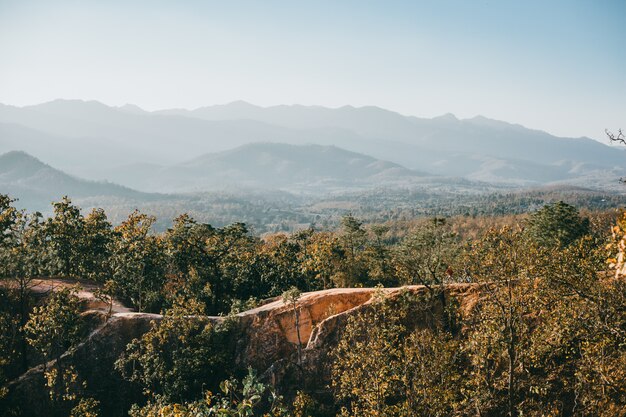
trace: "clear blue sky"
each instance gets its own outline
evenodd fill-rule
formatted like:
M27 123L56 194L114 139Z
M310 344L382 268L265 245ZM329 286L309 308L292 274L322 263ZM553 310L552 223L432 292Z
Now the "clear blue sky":
M604 140L604 129L626 128L626 0L460 1L447 0L415 1L320 0L312 1L158 1L60 1L0 0L0 103L26 105L62 98L95 99L111 105L133 103L150 110L171 107L192 108L242 99L260 105L301 103L335 107L343 105L375 105L408 114L430 118L450 111L462 119L479 114L540 129L562 136L588 136Z

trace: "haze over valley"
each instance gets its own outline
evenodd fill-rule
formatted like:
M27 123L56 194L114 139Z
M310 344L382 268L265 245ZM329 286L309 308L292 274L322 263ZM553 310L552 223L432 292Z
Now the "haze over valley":
M177 109L147 112L135 106L110 107L96 101L56 100L41 105L18 107L4 105L0 107L0 152L23 151L64 172L91 180L105 180L146 192L179 193L250 187L320 193L355 188L417 184L425 177L461 177L469 180L517 187L562 184L569 184L601 189L616 188L614 179L624 175L624 153L590 138L558 138L543 132L479 116L471 119L459 120L450 114L430 119L405 116L377 107L344 107L333 109L315 106L277 106L265 108L242 102L201 108L191 111Z
M618 179L626 174L625 153L620 149L590 138L559 138L544 132L480 116L462 121L450 114L430 119L406 116L377 107L355 107L287 106L259 107L242 101L190 110L175 109L147 112L134 105L111 107L96 101L57 100L43 104L23 107L0 105L0 187L18 200L20 207L50 213L50 203L67 194L83 207L107 207L113 220L120 221L136 207L159 215L161 228L167 227L176 210L184 208L200 219L221 225L243 216L257 231L298 229L314 223L336 224L342 213L355 212L384 219L391 215L389 211L430 214L494 213L501 209L484 207L484 199L494 194L543 192L546 201L577 193L596 197L595 203L583 203L594 208L613 207L625 193ZM518 213L539 207L534 203L520 203L516 209L502 199L499 203Z

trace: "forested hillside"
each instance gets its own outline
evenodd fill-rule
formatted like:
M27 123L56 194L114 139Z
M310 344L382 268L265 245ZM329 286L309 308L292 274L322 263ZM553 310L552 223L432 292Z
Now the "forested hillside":
M140 190L182 193L187 192L232 189L284 190L302 194L313 193L318 194L383 185L396 187L405 184L410 184L426 174L393 163L332 146L310 145L293 145L278 143L251 143L227 151L200 155L188 161L166 166L152 165L128 165L117 171L112 178Z
M331 146L296 146L266 143L247 145L233 151L207 155L174 168L155 165L142 166L138 176L120 169L118 175L133 177L128 182L144 189L165 188L176 191L170 194L140 192L114 183L93 181L70 175L26 153L17 151L0 155L0 188L17 200L15 205L28 211L39 211L46 215L52 214L51 202L61 195L72 195L74 202L86 209L104 208L113 224L120 224L135 208L156 215L155 229L162 232L169 227L178 213L187 212L199 221L221 227L236 222L244 222L257 233L294 232L310 226L331 230L339 225L342 216L351 213L368 222L410 219L421 216L475 216L517 214L531 212L545 204L563 200L582 209L604 210L626 206L626 196L621 189L613 191L563 185L532 188L517 188L456 178L430 177L394 164ZM221 191L198 192L205 184L218 184ZM616 176L611 182L617 186L621 186Z
M0 186L3 191L12 195L19 196L22 206L34 210L45 210L49 208L49 202L53 201L59 194L70 193L78 198L97 197L114 201L118 199L125 200L136 200L151 201L158 199L158 195L138 192L116 184L104 182L89 181L69 175L46 164L34 157L19 150L0 155Z
M114 227L103 210L84 212L67 197L55 203L50 217L18 210L6 195L0 199L0 273L2 277L0 312L0 409L8 416L35 409L21 400L25 383L32 394L45 393L47 416L84 415L183 416L262 415L285 416L463 416L626 415L625 359L626 295L623 267L625 218L615 211L585 211L563 202L548 204L528 215L492 217L437 217L364 223L352 214L343 216L336 230L305 229L294 234L253 235L243 222L216 228L182 213L164 233L154 232L155 217L136 211ZM52 278L93 282L102 309L87 313L76 289L65 286L47 294L35 290ZM323 303L313 290L380 287L352 297L363 297L352 310L341 298ZM111 314L114 300L141 313L160 313L153 315ZM280 321L272 321L272 308L281 312ZM132 334L127 347L114 344ZM94 380L89 368L106 372ZM108 358L108 353L120 348L120 357ZM382 290L410 285L408 290Z

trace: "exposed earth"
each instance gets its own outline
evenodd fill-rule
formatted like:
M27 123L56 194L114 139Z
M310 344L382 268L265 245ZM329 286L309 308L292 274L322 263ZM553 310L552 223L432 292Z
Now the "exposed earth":
M82 286L77 295L84 301L85 315L89 317L93 329L87 338L73 349L63 354L60 360L66 365L73 365L80 375L86 382L91 394L103 404L107 404L106 415L121 416L138 393L118 375L114 368L114 363L129 342L148 331L152 322L162 320L162 315L135 312L115 301L112 316L107 318L108 306L93 295L98 286L92 282L59 279L41 280L37 282L32 290L41 294L78 284ZM303 293L297 303L303 352L302 368L308 380L318 386L328 386L332 359L328 357L338 340L349 316L371 305L376 293L381 297L396 297L402 290L425 295L428 290L423 286L410 286L399 288L339 288L313 292ZM298 336L295 324L293 306L285 304L279 297L256 308L237 314L234 318L237 322L238 330L234 335L235 359L234 368L241 369L250 366L256 369L265 380L274 384L280 389L289 390L294 358L297 350ZM41 408L47 394L41 383L43 365L38 365L8 385L9 390L8 399L11 403L21 404L27 415L46 416L46 410ZM446 287L446 296L457 299L461 315L467 312L479 299L478 286L470 284L451 284ZM431 301L427 308L423 309L424 317L414 317L416 323L428 321L428 316L441 314L441 306ZM201 318L218 323L225 317L209 317Z

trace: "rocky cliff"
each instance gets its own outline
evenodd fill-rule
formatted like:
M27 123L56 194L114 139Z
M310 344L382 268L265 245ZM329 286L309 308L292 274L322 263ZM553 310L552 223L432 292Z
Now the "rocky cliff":
M161 315L127 312L119 312L95 328L84 341L72 350L65 353L60 360L76 369L88 388L89 394L100 401L106 416L124 415L133 399L141 395L137 388L122 380L114 368L114 363L129 342L148 331L151 322L161 320ZM349 317L364 308L372 308L373 295L379 290L384 297L394 297L402 291L410 291L419 295L426 295L427 289L421 286L377 290L372 288L334 289L302 294L297 304L300 336L303 346L302 364L297 378L304 378L304 383L320 387L328 386L331 360L328 356L336 344ZM259 371L267 381L273 383L281 390L287 392L293 387L298 339L293 307L277 299L262 306L239 314L235 318L238 331L233 333L235 350L233 367L239 369L251 366ZM44 408L46 392L43 388L43 366L37 366L8 385L7 404L21 404L23 415L36 416L47 416ZM462 314L468 311L478 299L477 287L468 284L454 284L446 287L446 298L455 300ZM430 301L428 308L421 310L423 317L414 317L416 325L442 313L441 301ZM222 321L221 317L206 317L212 321Z

